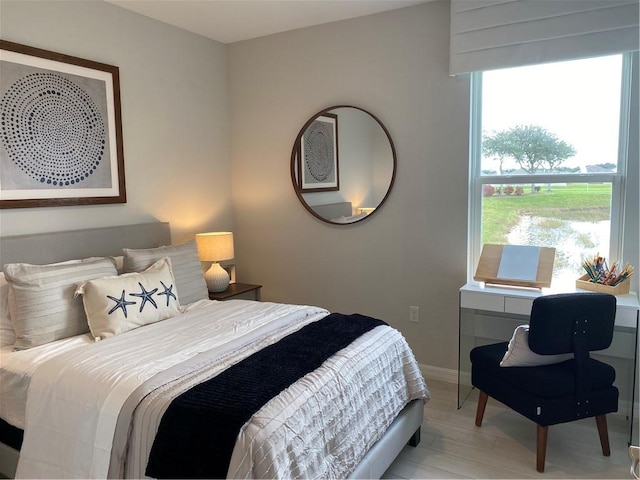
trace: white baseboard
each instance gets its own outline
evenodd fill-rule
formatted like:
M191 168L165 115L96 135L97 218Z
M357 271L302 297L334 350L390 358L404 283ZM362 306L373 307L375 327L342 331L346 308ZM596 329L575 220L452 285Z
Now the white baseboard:
M428 384L429 379L437 380L442 381L449 383L457 384L458 380L458 373L457 369L447 369L430 365L418 364Z

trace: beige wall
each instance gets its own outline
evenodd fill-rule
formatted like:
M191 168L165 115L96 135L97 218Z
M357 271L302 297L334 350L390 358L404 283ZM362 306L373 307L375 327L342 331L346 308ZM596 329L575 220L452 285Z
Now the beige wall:
M205 230L233 228L228 138L226 47L222 44L152 20L104 2L86 1L2 1L0 5L0 38L27 45L118 66L120 70L123 123L123 137L128 203L119 205L0 210L0 234L7 235L136 223L157 220L171 222L174 243L192 238L194 233Z
M317 304L343 313L359 312L385 319L404 333L421 363L452 370L457 368L458 289L466 280L466 264L469 94L467 79L448 76L449 32L449 2L436 2L352 20L313 27L230 45L228 50L230 125L237 273L240 280L264 284L263 299L295 303ZM316 220L299 203L290 182L289 164L294 139L307 119L322 108L347 103L369 110L385 124L395 142L398 158L397 182L386 204L374 217L352 226L332 226ZM409 305L420 307L420 324L409 321Z
M3 39L115 65L120 67L128 204L121 205L7 210L0 211L0 234L8 235L160 220L171 222L176 243L204 229L233 229L236 241L236 259L239 280L264 284L263 300L324 305L333 311L360 312L385 319L404 332L421 363L452 370L457 367L457 290L465 279L467 178L468 81L448 76L448 43L449 3L445 1L238 43L228 47L101 2L16 2L3 0L0 7L0 27ZM395 142L399 162L395 187L385 206L372 218L353 226L333 227L314 219L299 203L290 182L289 165L293 141L304 122L320 109L337 104L352 104L367 109L384 122ZM420 306L420 324L409 323L409 305Z
M1 1L0 6L0 38L120 67L128 203L122 205L0 210L0 235L9 235L161 220L172 224L174 244L192 237L196 231L232 229L235 233L238 280L263 284L264 300L323 305L334 311L360 312L385 319L404 332L421 363L454 371L457 366L458 288L464 283L467 233L468 80L448 76L449 32L449 2L444 0L358 19L309 28L226 46L99 1ZM394 140L398 156L397 182L385 206L372 218L351 226L331 226L314 219L299 203L290 182L289 165L293 141L306 120L322 108L347 103L367 109L384 122ZM636 162L629 173L637 182L631 186L625 243L637 251L638 195ZM420 324L409 323L409 305L420 307ZM637 159L637 135L632 156Z

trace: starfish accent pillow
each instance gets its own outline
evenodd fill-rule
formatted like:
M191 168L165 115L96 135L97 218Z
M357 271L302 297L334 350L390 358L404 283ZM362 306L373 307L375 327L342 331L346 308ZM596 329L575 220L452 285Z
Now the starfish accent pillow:
M159 260L142 272L125 274L97 279L82 283L76 290L76 295L82 295L90 332L95 339L99 340L123 333L130 330L175 316L181 313L179 300L175 286L175 281L171 268L171 261L168 257Z

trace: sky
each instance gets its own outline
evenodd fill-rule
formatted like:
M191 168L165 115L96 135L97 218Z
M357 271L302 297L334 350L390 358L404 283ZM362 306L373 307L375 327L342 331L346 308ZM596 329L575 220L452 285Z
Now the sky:
M539 125L574 147L577 153L574 157L565 161L562 166L582 166L605 163L617 164L622 68L622 55L604 57L483 72L482 113L482 129L485 135L504 130L520 125ZM483 165L483 169L497 169L497 162L492 162L488 165ZM505 162L504 168L515 168L517 164Z

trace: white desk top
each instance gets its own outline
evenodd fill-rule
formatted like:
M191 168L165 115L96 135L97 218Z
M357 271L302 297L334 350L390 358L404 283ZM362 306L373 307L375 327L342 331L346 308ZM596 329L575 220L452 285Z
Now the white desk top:
M481 282L472 281L461 287L460 292L464 294L461 298L461 306L467 308L474 308L485 310L528 315L534 299L542 295L577 292L587 292L589 291L567 286L563 288L545 288L541 289L488 285ZM636 328L638 312L640 308L636 292L630 293L616 296L617 306L616 325Z

